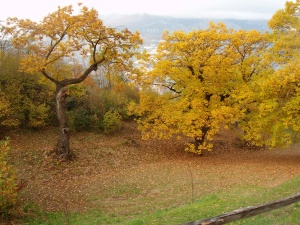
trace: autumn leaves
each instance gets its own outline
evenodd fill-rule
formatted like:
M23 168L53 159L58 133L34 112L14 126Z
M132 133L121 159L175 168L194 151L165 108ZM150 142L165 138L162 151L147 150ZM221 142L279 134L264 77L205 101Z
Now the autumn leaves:
M300 27L294 20L300 21L297 15L300 2L295 3L287 3L286 9L277 12L270 21L272 33L263 33L254 30L250 31L228 29L223 23L215 24L211 23L208 29L193 31L189 33L178 31L170 35L167 31L163 36L164 41L159 44L154 60L153 70L149 71L144 89L147 94L142 93L140 104L131 104L131 110L139 116L138 123L145 138L168 138L174 135L191 137L195 140L193 144L187 143L187 150L201 155L202 150L211 150L213 146L211 141L222 127L238 129L243 140L254 145L275 147L290 144L295 141L299 140L299 109L300 105L299 86L299 50L294 48L299 39L294 34ZM151 92L151 85L160 86L160 94ZM280 18L285 17L284 23Z

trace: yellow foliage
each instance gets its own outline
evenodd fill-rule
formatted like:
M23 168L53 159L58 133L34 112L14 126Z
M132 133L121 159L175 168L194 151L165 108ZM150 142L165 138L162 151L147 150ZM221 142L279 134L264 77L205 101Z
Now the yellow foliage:
M246 133L245 138L255 144L260 146L265 145L272 147L281 146L286 146L294 142L299 141L300 137L299 138L300 100L300 92L299 88L300 82L300 77L298 71L300 70L299 61L295 61L291 62L268 76L260 77L252 88L255 93L255 102L252 103L251 113L247 115L247 122L242 125L243 128Z
M154 67L147 75L145 84L151 83L153 87L159 87L159 94L141 93L139 104L130 105L130 110L139 116L138 122L144 138L169 138L174 135L178 136L183 135L196 139L194 144L188 143L186 150L199 154L204 150L212 150L211 140L221 127L227 127L245 117L246 108L241 106L238 101L242 102L247 96L252 94L241 88L246 85L266 67L266 63L262 57L263 50L268 44L265 35L257 31L236 31L228 29L223 23L215 24L211 23L209 28L205 30L198 30L187 33L178 30L171 35L166 31L163 35L164 41L159 44ZM237 93L242 90L242 97Z
M41 104L37 105L37 104L30 103L29 108L30 106L29 124L27 124L31 127L41 127L45 125L45 122L48 117L48 115L50 107L45 104Z
M50 104L49 96L54 93L53 87L49 86L49 81L40 79L36 74L26 74L19 71L20 62L19 59L21 54L7 52L3 52L0 64L0 69L1 73L0 80L1 85L0 89L0 127L13 127L21 125L24 127L29 125L31 118L35 117L37 120L37 116L31 115L31 112L36 114L36 111L41 111L41 105ZM45 120L50 114L44 110L42 120L44 121L39 121L40 125L44 124Z
M300 42L300 38L295 36L295 32L300 29L299 15L300 1L294 3L288 2L285 10L278 11L270 22L271 27L275 31L271 34L264 34L257 31L241 31L228 30L224 24L211 24L209 28L205 30L193 31L187 34L181 31L176 31L172 35L167 32L163 34L164 41L159 44L153 68L145 77L145 84L150 84L154 87L159 87L159 94L142 93L140 97L140 103L129 106L131 111L139 116L138 122L144 138L168 138L174 135L183 135L196 139L194 144L188 143L186 150L200 154L205 149L209 150L213 147L210 142L221 127L232 127L233 124L243 131L243 138L258 146L278 146L287 145L300 139L299 133L300 99L300 79L299 74L300 66L298 47Z
M19 125L19 121L12 116L12 111L13 109L10 103L10 102L4 94L4 93L0 91L0 125L4 126L13 127Z
M15 205L17 198L17 187L15 170L13 168L8 162L8 153L10 149L9 144L9 140L7 139L3 141L0 141L0 213L4 216L9 213L9 210Z
M269 37L273 44L267 49L269 51L265 57L275 69L274 73L264 69L259 76L249 85L242 90L240 96L236 93L240 105L248 109L246 110L244 120L239 124L245 133L244 138L256 145L273 147L280 146L286 146L300 140L299 132L300 128L299 119L300 121L300 94L299 90L300 82L300 77L299 73L300 67L299 49L300 39L298 33L300 26L299 12L300 4L300 0L292 2L290 1L286 2L285 8L277 11L269 22L272 32Z
M300 0L294 1L286 1L285 8L277 11L269 21L269 26L272 30L272 34L271 37L273 41L272 56L273 60L280 65L288 63L299 57L299 53L300 37L299 38L300 20L299 16Z
M56 113L60 127L68 127L66 100L67 95L66 90L68 86L78 84L84 81L90 74L94 74L100 67L105 75L113 71L122 76L134 74L139 70L133 66L137 57L139 48L142 43L142 40L138 32L133 33L127 29L112 28L104 26L96 10L80 5L80 10L78 14L74 15L72 6L58 7L58 10L48 15L41 21L37 23L32 21L14 18L7 21L6 26L6 31L10 33L12 37L14 46L23 52L21 63L21 71L32 74L39 72L43 76L55 84ZM47 110L46 106L42 104L37 107L30 116L30 126L41 126L40 121ZM63 138L59 138L59 143L56 148L63 146L63 150L57 149L56 153L64 155L62 156L68 159L72 155L69 144L69 133Z
M244 138L256 145L276 146L289 144L299 138L299 107L300 103L299 94L299 47L300 39L298 33L300 27L299 16L300 0L294 2L287 2L284 10L279 10L268 23L274 33L268 34L253 30L249 31L227 29L223 23L216 24L212 23L206 30L197 30L187 33L180 31L176 31L172 34L165 32L153 60L153 69L143 75L134 77L138 83L144 85L139 104L135 103L131 104L129 108L131 112L139 116L138 123L144 138L167 138L184 135L195 139L195 145L188 144L187 150L200 154L204 149L210 150L212 146L210 142L221 127L232 127L233 124L238 126L244 133ZM155 89L158 93L150 92L151 88Z
M60 82L65 86L82 82L91 72L97 70L98 66L104 65L118 70L123 72L133 70L133 65L132 60L137 54L139 46L143 43L138 32L133 33L126 29L121 30L104 26L103 22L99 17L98 12L94 9L89 9L81 4L79 14L73 15L73 6L58 7L58 10L48 15L41 21L37 23L27 19L10 18L7 22L6 27L6 31L12 35L14 47L27 51L21 61L21 71L32 74L38 72L42 72L44 76L56 84ZM88 64L80 66L81 63ZM77 61L81 58L81 62Z

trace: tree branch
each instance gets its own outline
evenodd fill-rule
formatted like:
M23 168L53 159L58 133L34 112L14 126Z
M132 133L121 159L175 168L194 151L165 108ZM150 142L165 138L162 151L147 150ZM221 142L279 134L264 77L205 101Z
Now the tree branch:
M59 81L55 79L49 75L48 74L45 69L41 69L43 70L41 71L44 76L51 81L56 84L59 82Z
M81 82L86 79L89 74L93 71L96 71L98 67L98 65L105 61L105 54L107 50L107 48L106 48L101 59L90 65L90 66L80 77L71 79L66 79L59 82L64 86L66 86L72 84L76 84Z
M57 45L61 42L67 33L67 31L70 26L70 23L65 29L60 37L54 44L50 49L47 55L46 56L46 60L48 60L48 59L54 50ZM50 41L52 42L52 40ZM50 44L52 45L52 43Z
M159 86L167 88L171 91L175 92L177 94L181 94L181 91L177 91L177 90L173 88L176 84L177 83L174 83L170 86L169 86L165 84L159 83L161 84L157 83L153 83L153 85Z

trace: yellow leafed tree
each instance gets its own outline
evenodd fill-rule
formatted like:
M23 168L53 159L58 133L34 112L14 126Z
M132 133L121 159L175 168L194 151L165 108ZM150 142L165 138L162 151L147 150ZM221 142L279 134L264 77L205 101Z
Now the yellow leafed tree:
M155 94L147 92L142 93L140 103L130 105L131 111L139 116L138 124L145 138L168 138L174 135L185 135L194 139L194 143L187 146L187 150L200 154L203 149L211 150L212 146L211 140L221 127L227 127L242 119L246 115L247 108L240 106L234 96L242 87L246 85L267 66L262 56L265 48L269 45L265 35L257 31L236 31L229 29L223 24L215 24L211 23L209 28L205 30L199 30L188 33L177 31L170 35L167 31L163 36L163 40L158 47L153 69L144 77L144 81L148 88L156 87L160 94Z
M26 20L14 18L8 19L6 29L12 34L14 47L24 50L24 56L21 62L21 71L28 73L34 73L38 72L55 84L56 88L56 111L60 128L58 141L54 151L60 156L69 159L72 155L69 142L70 134L66 113L66 106L67 86L79 83L86 79L88 76L102 66L113 68L124 73L130 73L133 69L133 60L137 53L138 48L142 43L139 33L133 33L126 29L121 30L105 26L99 17L98 12L94 9L90 9L80 4L80 10L78 14L73 15L73 6L59 7L58 10L50 14L38 23L27 19ZM71 62L75 57L79 57L84 61L89 63L85 67L82 65L81 70L75 69ZM42 106L36 110L36 114L44 110Z
M242 94L236 98L240 98L247 92L248 100L244 99L239 102L242 104L247 104L249 109L251 109L244 119L239 125L245 133L244 139L255 145L260 146L268 146L272 147L281 146L286 146L295 142L299 141L300 125L299 121L300 117L300 90L299 85L300 77L298 72L300 69L299 60L289 64L282 68L278 69L273 73L267 76L259 77L251 86L248 91L244 90L240 92Z
M299 16L300 10L300 0L292 1L287 1L284 9L278 10L269 21L269 25L272 30L270 36L272 45L268 50L267 55L269 62L274 67L274 73L262 72L248 89L241 90L239 96L241 104L246 105L251 109L251 113L248 114L246 119L241 123L241 127L245 132L245 139L256 145L265 145L273 147L280 146L286 146L300 140L300 77L299 72L300 54L300 36L299 38L300 22ZM249 97L242 99L241 95L246 95Z

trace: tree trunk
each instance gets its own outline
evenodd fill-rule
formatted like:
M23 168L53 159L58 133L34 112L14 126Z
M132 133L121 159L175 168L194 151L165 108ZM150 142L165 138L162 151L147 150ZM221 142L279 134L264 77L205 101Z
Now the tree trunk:
M66 112L66 99L67 95L65 86L61 86L57 85L56 90L56 111L59 124L59 135L58 139L54 152L60 157L68 160L72 158L72 153L70 147L69 138L70 140L70 130L68 126L68 122Z
M199 146L200 146L204 143L204 139L198 136L197 136L194 138L195 142L194 140L195 149L198 150Z
M206 136L206 135L209 130L209 127L205 126L203 126L201 130L202 130L202 134L201 136L197 136L193 139L195 139L194 146L195 144L195 149L199 149L198 148L201 144L202 146L205 140Z

